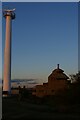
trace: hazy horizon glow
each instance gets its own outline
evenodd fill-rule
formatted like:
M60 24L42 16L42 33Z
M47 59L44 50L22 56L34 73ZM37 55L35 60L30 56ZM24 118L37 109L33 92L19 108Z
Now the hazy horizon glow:
M16 8L16 16L15 20L12 21L12 77L13 79L20 78L25 79L23 78L31 79L31 78L40 80L41 81L47 81L49 75L56 67L58 63L60 64L60 68L64 70L65 73L69 74L76 73L78 70L78 3L29 3L18 3L14 2L16 3L3 3L3 8L8 8L6 7L12 8ZM5 20L3 17L3 54L4 52L5 30Z

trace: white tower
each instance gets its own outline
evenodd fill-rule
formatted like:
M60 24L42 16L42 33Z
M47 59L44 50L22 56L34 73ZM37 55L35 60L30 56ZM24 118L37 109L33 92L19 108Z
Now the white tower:
M6 21L6 28L5 43L4 58L4 74L3 78L4 76L3 81L3 95L7 95L10 94L11 90L11 30L12 24L11 26L12 22L12 19L15 19L15 15L14 11L15 9L10 10L6 9L8 10L4 10L3 15L5 17Z

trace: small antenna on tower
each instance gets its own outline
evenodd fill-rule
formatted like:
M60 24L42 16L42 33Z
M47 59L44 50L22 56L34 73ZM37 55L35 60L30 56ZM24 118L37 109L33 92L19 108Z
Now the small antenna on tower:
M59 69L59 64L57 64L57 69Z

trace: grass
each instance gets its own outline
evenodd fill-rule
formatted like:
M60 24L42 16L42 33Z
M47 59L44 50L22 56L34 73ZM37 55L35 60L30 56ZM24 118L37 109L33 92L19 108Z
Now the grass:
M48 105L39 103L37 104L33 102L29 101L29 99L21 100L20 101L18 97L8 97L10 98L6 97L8 98L3 98L2 107L3 105L2 109L3 107L2 111L3 115L2 113L3 119L1 120L25 120L34 119L38 120L41 119L39 120L47 119L51 120L51 119L53 120L58 119L62 118L60 119L65 119L65 118L69 119L73 118L71 119L79 119L80 115L80 104L76 105L68 106L69 105L65 106L52 104L52 106L48 104L46 104Z

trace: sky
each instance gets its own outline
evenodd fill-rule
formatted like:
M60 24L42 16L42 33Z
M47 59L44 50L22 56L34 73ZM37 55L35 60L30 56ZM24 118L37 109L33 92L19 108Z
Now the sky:
M2 3L0 1L0 79L2 76L2 13L1 15L2 9Z
M80 18L80 3L79 1L78 8L78 69L80 72L80 22L79 24Z
M64 70L64 71L67 75L78 72L78 3L74 2L70 3L58 3L39 3L33 2L35 3L24 2L26 3L20 2L13 2L11 3L3 3L3 9L6 8L16 8L15 12L16 16L15 20L12 20L12 64L11 73L12 79L24 79L22 78L29 79L37 79L40 83L43 82L47 81L49 75L57 66L57 64L60 64L60 68ZM3 52L2 59L4 55L5 33L5 18L2 17L2 54Z
M79 0L15 0L15 2L79 2ZM7 2L5 1L10 2L14 2L14 0L0 0L3 2Z

